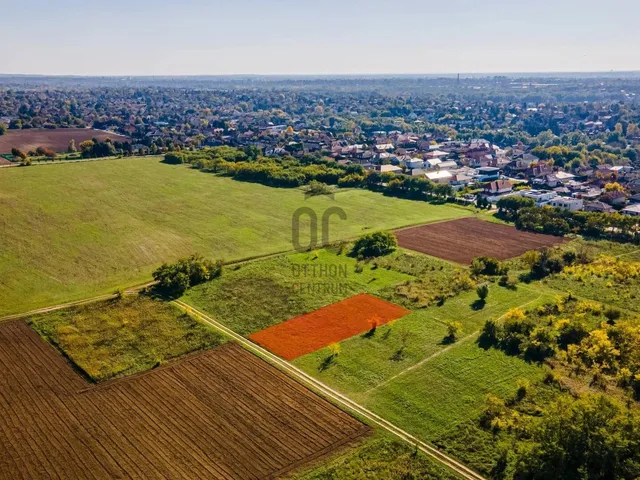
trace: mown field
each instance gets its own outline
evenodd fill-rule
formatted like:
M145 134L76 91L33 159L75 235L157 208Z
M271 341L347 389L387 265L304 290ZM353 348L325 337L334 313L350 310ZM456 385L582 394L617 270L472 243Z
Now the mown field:
M292 249L292 214L301 206L313 208L320 220L327 207L336 206L344 210L349 219L342 221L333 215L330 225L330 240L357 236L367 231L468 216L471 212L460 207L434 205L388 197L364 190L349 190L336 193L334 198L322 197L305 198L301 190L272 188L204 174L184 166L170 166L148 157L43 167L4 169L0 172L0 315L8 314L112 291L117 287L149 281L151 272L161 263L196 252L212 258L222 258L228 261ZM308 225L304 217L300 232L308 232Z

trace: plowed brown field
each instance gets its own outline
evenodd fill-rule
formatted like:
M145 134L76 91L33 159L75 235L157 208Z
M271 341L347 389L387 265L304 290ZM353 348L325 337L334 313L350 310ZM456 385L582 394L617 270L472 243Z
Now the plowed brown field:
M108 138L115 142L129 142L132 140L125 136L103 131L86 128L60 128L58 129L40 129L8 130L5 134L0 136L0 154L10 153L12 148L17 148L26 152L31 150L35 151L37 147L41 146L52 149L57 152L63 152L67 151L69 143L73 138L77 148L81 142L95 138L103 142Z
M291 319L250 335L250 339L285 359L292 360L301 356L371 329L375 326L382 325L410 313L409 311L397 305L367 294L360 294L303 315Z
M15 321L0 325L0 478L12 479L23 478L183 478L254 479L273 478L332 451L367 431L367 427L235 344L229 344L146 373L96 386L89 385L75 373L62 357L23 322Z
M528 251L554 245L566 241L561 237L532 233L519 230L513 227L484 221L474 218L465 218L456 220L436 223L399 230L394 232L401 247L413 250L444 259L464 264L470 264L476 256L488 256L502 260L518 256Z

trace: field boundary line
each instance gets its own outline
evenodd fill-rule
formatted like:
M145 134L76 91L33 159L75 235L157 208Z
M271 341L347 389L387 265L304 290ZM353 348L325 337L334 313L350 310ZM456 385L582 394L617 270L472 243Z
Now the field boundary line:
M107 293L97 296L39 308L24 312L0 316L0 323L7 321L58 310L81 304L91 303L114 298L118 295L115 293ZM224 263L223 268L226 267L245 264L295 253L301 253L294 249L289 249L258 255L244 257ZM356 235L354 236L335 240L317 245L315 249L320 249L327 248L357 239L362 235ZM155 285L158 282L152 281L140 284L137 284L124 288L125 294L134 294L147 287ZM398 229L415 227L418 226L455 220L457 219L451 219L447 220L439 220L432 222L425 222L398 227ZM439 259L457 266L461 265L443 259ZM395 232L397 229L390 228L389 231ZM417 252L422 255L430 256L421 252ZM416 253L413 250L405 249L407 250Z
M432 354L413 365L399 372L391 377L371 388L361 393L363 394L367 394L377 389L386 385L396 379L406 374L407 374L444 353L466 342L473 337L477 336L480 330L476 330L468 335Z
M450 457L436 448L422 441L344 395L316 379L290 363L280 358L191 306L179 300L172 301L187 312L224 333L244 347L253 353L263 358L273 365L278 367L290 376L313 390L320 393L342 407L361 416L370 422L382 428L415 447L468 480L484 480L484 477Z
M109 293L83 299L40 308L24 312L8 315L0 318L0 323L23 318L44 313L47 313L75 306L83 305L116 298L120 294L116 293ZM147 282L147 283L135 285L124 289L124 295L133 295L146 288L155 284L157 282Z
M419 362L399 372L388 379L365 391L361 394L367 394L383 386L425 364L442 354L458 346L467 341L481 332L481 329L478 329L454 343L438 351L423 359ZM513 308L522 308L539 300L545 293L541 293L535 298ZM497 319L499 322L508 312L508 311ZM437 317L436 321L442 323Z

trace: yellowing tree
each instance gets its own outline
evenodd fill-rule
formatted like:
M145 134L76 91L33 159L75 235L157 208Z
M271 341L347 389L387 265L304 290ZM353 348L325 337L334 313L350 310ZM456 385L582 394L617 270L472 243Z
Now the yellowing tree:
M612 183L607 183L605 186L605 191L609 192L612 191L619 191L624 192L624 188L620 183L616 182L610 182Z

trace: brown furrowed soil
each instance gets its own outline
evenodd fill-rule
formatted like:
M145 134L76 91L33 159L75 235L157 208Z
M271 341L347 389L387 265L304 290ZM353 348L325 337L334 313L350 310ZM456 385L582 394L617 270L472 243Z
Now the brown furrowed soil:
M98 140L103 141L109 138L114 142L130 142L131 138L113 133L87 128L60 128L56 129L40 129L8 130L5 134L0 136L0 154L10 153L12 148L17 148L25 152L34 151L40 146L51 149L57 152L66 152L70 142L73 138L77 148L81 142L95 138Z
M66 361L22 321L13 321L0 325L0 478L191 478L254 479L273 478L329 453L366 432L367 427L235 344L229 344L138 375L93 386L74 373Z
M457 220L442 222L399 230L395 234L401 247L413 250L437 257L463 264L470 264L476 256L488 256L502 260L518 256L528 251L554 245L566 241L561 237L527 232L519 230L513 227L484 221L474 218L465 218Z

